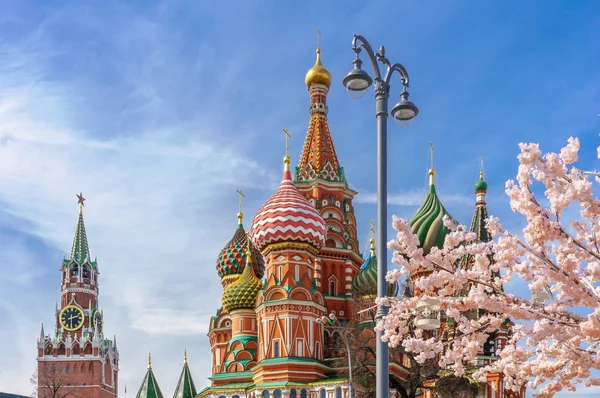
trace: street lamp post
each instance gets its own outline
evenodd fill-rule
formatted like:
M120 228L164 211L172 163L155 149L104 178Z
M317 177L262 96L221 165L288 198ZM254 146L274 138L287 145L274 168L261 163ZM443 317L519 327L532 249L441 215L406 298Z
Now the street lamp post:
M379 298L387 296L387 284L385 278L387 271L387 253L386 249L387 239L387 132L388 102L391 78L394 72L398 72L403 88L400 96L400 100L391 110L392 117L403 127L407 127L411 125L414 118L418 113L418 109L408 98L409 76L404 66L398 63L391 64L385 56L385 50L382 45L378 53L374 53L373 49L364 37L355 34L351 45L357 56L353 62L354 68L342 81L352 98L361 98L373 82L372 78L361 68L362 62L359 56L363 48L370 59L375 77L374 84L376 104L377 134L377 242L378 271L377 276L377 294ZM381 340L382 332L378 331L376 335L376 398L389 398L388 344ZM378 303L375 320L380 321L387 313L387 308ZM379 63L385 66L385 76L380 73Z
M345 333L346 332L341 324L335 314L331 313L329 317L323 316L320 321L325 325L337 330L339 334L342 338L344 342L347 353L348 363L348 371L349 393L349 398L354 398L354 391L352 375L352 371L351 354L349 342Z

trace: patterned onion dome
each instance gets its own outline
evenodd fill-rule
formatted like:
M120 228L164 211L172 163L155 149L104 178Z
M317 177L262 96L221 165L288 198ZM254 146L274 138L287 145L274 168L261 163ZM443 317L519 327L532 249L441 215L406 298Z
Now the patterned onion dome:
M375 241L373 237L371 239L371 250L369 256L361 267L358 273L352 282L352 290L354 297L369 296L375 296L377 293L377 277L378 265L377 258L375 254ZM398 284L395 282L392 283L388 283L388 296L395 297L398 292Z
M240 309L253 309L255 305L256 299L259 292L262 288L263 284L260 279L257 278L254 272L254 268L249 260L248 261L241 275L237 280L225 287L222 297L222 305L224 310L230 313L235 310Z
M240 275L243 271L245 266L246 248L248 242L248 238L242 224L242 217L240 212L238 215L238 226L233 237L225 246L218 255L216 267L218 274L221 279L230 277L234 278ZM259 279L263 277L265 270L265 263L262 255L250 241L250 250L255 274Z
M434 178L435 170L429 169L430 183L429 192L422 206L412 218L409 222L412 232L418 236L420 241L420 245L423 249L424 254L428 254L433 246L442 248L446 236L450 231L447 227L443 225L443 217L446 215L453 219L443 206L436 193L434 182Z
M318 249L325 245L326 227L325 222L312 204L301 195L293 182L289 168L290 158L286 156L284 160L285 164L284 175L279 187L275 192L258 211L252 223L251 233L255 244L261 252L269 245L286 242L300 242L307 243Z

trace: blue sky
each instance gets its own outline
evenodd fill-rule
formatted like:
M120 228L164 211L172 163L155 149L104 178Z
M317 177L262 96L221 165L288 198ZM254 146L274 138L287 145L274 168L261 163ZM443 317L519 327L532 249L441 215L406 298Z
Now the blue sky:
M29 377L35 369L35 343L41 319L51 332L55 299L59 298L59 268L62 255L69 252L77 216L76 192L82 191L87 198L85 216L92 255L98 257L101 273L101 305L104 309L106 332L117 334L121 357L120 388L127 384L130 396L137 389L145 371L146 352L153 351L155 373L165 394L173 394L185 345L196 385L205 387L210 370L207 322L219 305L221 289L214 266L217 254L235 231L238 187L246 191L245 210L247 228L256 210L273 192L281 176L284 141L280 128L287 127L293 136L290 145L293 163L297 163L308 123L308 97L303 76L315 61L316 27L322 32L322 57L334 80L328 99L330 128L350 186L360 192L355 201L363 250L368 243L368 220L375 218L375 126L372 94L356 102L347 95L340 82L352 65L351 34L361 33L376 47L384 44L391 61L404 63L411 77L410 93L421 112L411 129L389 128L389 213L410 218L425 196L429 141L434 141L438 192L449 212L461 222L469 224L474 205L473 188L482 155L489 187L489 211L517 232L523 221L512 214L503 191L505 181L516 174L517 143L524 141L540 142L544 151L557 151L572 134L582 141L580 168L599 168L596 153L600 123L600 3L563 1L445 2L390 1L348 2L291 2L104 1L95 5L76 1L42 2L0 0L0 314L0 390L30 394ZM559 396L593 396L592 389ZM392 104L399 98L399 86L392 86Z

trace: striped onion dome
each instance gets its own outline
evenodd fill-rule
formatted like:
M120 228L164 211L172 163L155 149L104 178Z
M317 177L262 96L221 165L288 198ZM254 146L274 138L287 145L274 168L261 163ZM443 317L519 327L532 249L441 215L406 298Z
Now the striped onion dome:
M293 182L289 168L290 159L287 155L284 160L285 165L283 178L278 189L258 211L253 221L251 231L254 242L261 251L273 244L289 242L300 242L309 244L317 249L325 245L326 225L323 219L311 203L302 196Z
M216 266L217 271L223 283L230 279L236 279L243 271L245 266L246 248L248 244L248 238L243 226L242 221L243 217L242 213L238 213L238 226L232 238L224 247L219 254L217 259ZM255 274L259 279L263 277L265 270L265 265L264 258L258 249L250 241L250 251Z
M443 206L436 193L434 182L434 178L435 170L429 169L430 181L429 192L422 206L410 220L411 231L419 237L420 245L423 250L424 254L428 254L433 246L442 248L446 236L450 231L447 227L443 225L443 216L447 215L452 218Z
M251 309L255 306L257 296L263 285L260 279L256 277L251 261L251 256L246 255L250 260L246 262L246 265L240 277L230 284L225 287L222 297L222 305L224 310L230 313L235 310L248 308Z
M371 245L369 256L361 267L358 273L352 282L352 291L355 298L370 296L377 296L377 278L378 264L375 252L375 241L373 236L370 241ZM398 285L395 281L394 283L388 283L388 296L395 297L398 292Z

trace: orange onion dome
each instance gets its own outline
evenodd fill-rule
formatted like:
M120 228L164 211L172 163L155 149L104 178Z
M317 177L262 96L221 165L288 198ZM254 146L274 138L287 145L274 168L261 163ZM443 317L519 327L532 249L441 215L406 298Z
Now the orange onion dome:
M251 232L255 245L262 251L269 246L278 243L306 243L319 250L325 244L326 230L326 223L311 203L302 196L292 181L291 173L289 169L290 158L286 156L284 160L285 166L283 178L277 190L258 211L252 223Z

